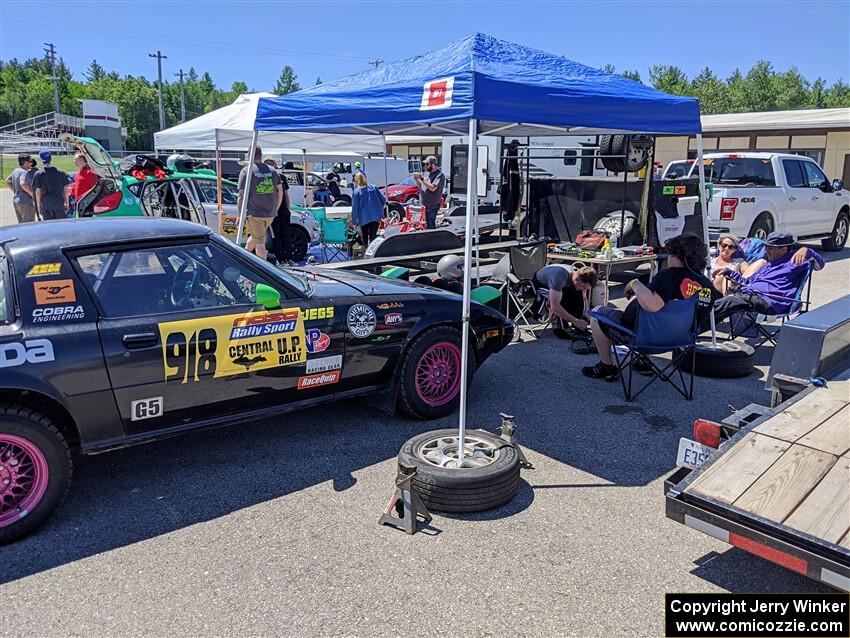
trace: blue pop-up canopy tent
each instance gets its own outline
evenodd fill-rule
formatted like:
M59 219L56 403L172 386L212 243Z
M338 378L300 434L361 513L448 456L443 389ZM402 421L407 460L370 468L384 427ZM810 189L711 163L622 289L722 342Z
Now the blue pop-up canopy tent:
M667 94L626 78L581 65L566 58L478 33L421 56L386 64L374 70L347 77L276 98L259 99L251 156L259 131L303 131L352 134L469 135L467 194L476 192L476 135L549 135L606 132L683 135L696 134L701 193L705 194L699 102L693 98ZM466 405L467 361L472 237L475 197L467 197L464 283L459 432L460 465L463 460ZM243 198L242 218L247 198Z

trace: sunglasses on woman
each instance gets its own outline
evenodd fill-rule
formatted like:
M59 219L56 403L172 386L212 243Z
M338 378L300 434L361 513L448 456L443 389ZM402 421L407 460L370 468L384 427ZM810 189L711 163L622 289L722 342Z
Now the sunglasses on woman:
M720 247L726 249L737 249L737 246L733 244L727 243L722 243L721 242Z

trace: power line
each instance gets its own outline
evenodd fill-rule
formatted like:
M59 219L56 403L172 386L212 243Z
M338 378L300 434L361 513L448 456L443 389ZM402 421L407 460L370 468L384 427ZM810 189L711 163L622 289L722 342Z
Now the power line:
M163 55L158 49L155 54L147 54L151 57L157 59L158 89L159 122L160 130L165 129L165 121L163 101L162 67L161 64L162 59L167 59L167 56Z
M56 113L60 113L60 106L58 82L58 77L56 67L56 49L54 43L44 43L45 47L44 51L47 58L50 60L52 69L52 75L50 79L53 81L54 97L54 109Z

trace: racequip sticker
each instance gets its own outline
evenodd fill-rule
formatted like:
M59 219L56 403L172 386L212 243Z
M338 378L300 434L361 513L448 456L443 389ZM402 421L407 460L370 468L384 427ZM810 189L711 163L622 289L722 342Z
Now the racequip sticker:
M365 304L353 304L347 314L347 323L349 331L356 337L363 338L370 336L374 332L377 322L377 318L373 309Z
M74 283L73 279L65 279L61 280L51 280L33 283L36 304L40 305L62 303L71 303L76 302Z
M166 382L179 382L198 381L204 376L216 378L306 362L306 342L302 317L299 308L216 316L182 321L164 322L158 325L162 343L164 377Z
M400 323L404 320L402 314L398 313L389 313L384 316L384 321L385 325L391 325Z
M400 309L404 308L404 304L400 302L385 302L377 305L376 304L376 308L381 310Z
M313 388L326 385L334 384L338 382L341 374L339 370L335 370L335 371L307 376L299 377L297 385L298 390L310 389Z
M80 304L75 306L50 306L43 308L35 308L32 313L32 322L37 323L81 319L85 318L85 311Z
M61 263L47 263L45 264L38 264L33 266L26 274L26 278L48 275L58 275L61 271Z
M0 368L14 367L26 363L30 363L34 364L54 361L54 351L52 341L45 339L36 339L32 340L27 340L22 343L16 342L0 344Z
M327 334L316 328L312 328L308 330L307 329L306 340L307 353L317 353L325 351L329 347L331 340Z
M334 307L322 307L318 308L307 308L302 310L305 321L326 319L330 319L334 317Z
M306 373L309 375L334 370L338 370L342 368L342 355L335 355L309 360L306 362Z

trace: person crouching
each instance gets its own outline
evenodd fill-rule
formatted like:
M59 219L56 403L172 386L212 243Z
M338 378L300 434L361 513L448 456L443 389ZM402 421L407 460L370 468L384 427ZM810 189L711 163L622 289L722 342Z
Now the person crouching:
M588 319L588 312L590 304L590 294L598 280L598 274L594 268L586 266L573 270L571 266L562 264L552 264L541 269L534 275L534 282L538 287L548 289L548 295L550 312L561 319L564 326L570 325L578 331L587 331L589 326ZM557 337L566 338L566 333L556 333Z

